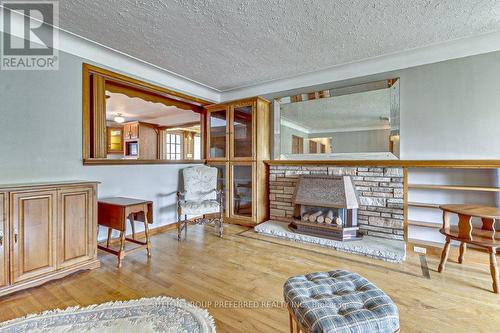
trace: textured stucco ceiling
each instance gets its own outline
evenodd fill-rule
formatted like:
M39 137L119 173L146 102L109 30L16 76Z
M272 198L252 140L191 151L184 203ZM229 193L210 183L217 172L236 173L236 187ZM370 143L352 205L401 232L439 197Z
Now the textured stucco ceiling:
M228 90L323 69L333 66L446 41L500 30L500 1L496 0L274 0L110 0L102 1L60 0L60 24L62 28L219 90Z

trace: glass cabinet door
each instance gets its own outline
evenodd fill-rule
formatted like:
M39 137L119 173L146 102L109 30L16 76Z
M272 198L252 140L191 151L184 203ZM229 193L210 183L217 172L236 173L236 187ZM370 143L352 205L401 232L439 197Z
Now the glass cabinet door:
M217 180L217 188L218 190L222 190L224 209L224 216L228 216L229 212L228 205L229 200L228 197L229 196L228 189L228 176L229 168L228 163L218 163L216 164L212 163L208 166L214 167L218 169Z
M232 165L232 172L231 176L232 184L232 215L251 218L253 215L253 170L252 163L247 164L236 164Z
M118 127L107 127L107 141L108 145L107 150L108 154L116 154L120 153L123 154L123 129Z
M228 117L228 113L226 109L219 110L208 111L208 159L225 159L227 155L227 133Z
M252 104L235 106L232 109L232 157L238 159L253 159L254 155L253 139L253 132L254 112L253 102Z

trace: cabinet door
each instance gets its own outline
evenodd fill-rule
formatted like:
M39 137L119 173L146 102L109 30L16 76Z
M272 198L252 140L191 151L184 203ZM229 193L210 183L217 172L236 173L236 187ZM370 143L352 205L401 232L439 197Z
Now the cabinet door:
M124 131L123 136L126 139L136 139L138 138L139 130L139 124L136 122L132 123L128 123L124 124L123 131Z
M213 162L208 164L209 166L214 167L218 169L217 184L217 189L222 190L223 199L224 205L224 216L229 218L229 198L230 200L229 191L229 163L221 162Z
M228 138L229 128L229 113L227 107L221 107L221 108L209 110L207 116L207 145L208 149L207 156L208 160L227 160L229 155L229 142Z
M12 245L11 270L12 283L14 283L26 280L32 278L54 271L56 267L55 239L56 233L56 203L57 191L49 191L29 192L15 192L11 193L10 198L11 216L10 241Z
M234 217L234 218L253 222L255 214L254 197L255 189L254 191L255 181L255 162L236 162L231 164L231 206L230 217Z
M232 160L255 160L255 150L254 146L255 136L255 102L247 102L249 103L236 104L231 107L231 123L230 132L231 148L230 146Z
M107 153L110 154L123 154L123 129L119 127L107 127Z
M7 216L7 199L5 193L0 193L0 288L8 284L8 268L7 266L8 262L7 258L8 252L8 247Z
M139 138L139 123L134 123L130 124L130 139L135 139Z
M92 209L93 189L86 187L71 188L64 189L59 192L58 204L58 224L57 228L58 232L57 240L58 268L64 268L92 258L94 253L93 247L93 223L94 213Z

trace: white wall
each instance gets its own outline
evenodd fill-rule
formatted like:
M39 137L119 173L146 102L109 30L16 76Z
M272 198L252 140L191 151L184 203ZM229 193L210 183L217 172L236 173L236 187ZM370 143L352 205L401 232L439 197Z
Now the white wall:
M0 71L0 131L1 135L0 154L0 184L9 183L82 179L100 181L99 197L114 196L124 196L154 200L154 226L171 223L176 220L175 207L175 194L178 188L179 171L187 165L138 165L116 166L83 166L82 161L82 65L83 59L61 52L59 71Z
M500 52L486 54L407 69L394 73L400 77L401 127L401 159L500 159Z

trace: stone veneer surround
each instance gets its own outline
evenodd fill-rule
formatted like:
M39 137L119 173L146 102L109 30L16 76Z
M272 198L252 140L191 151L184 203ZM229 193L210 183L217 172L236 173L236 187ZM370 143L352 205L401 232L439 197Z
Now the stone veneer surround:
M349 174L352 178L359 196L358 221L361 233L377 237L404 240L404 213L403 168L395 167L349 167L327 166L289 166L271 165L269 179L270 219L289 221L293 216L294 209L292 199L298 177L302 175L312 175L316 174L341 176Z

